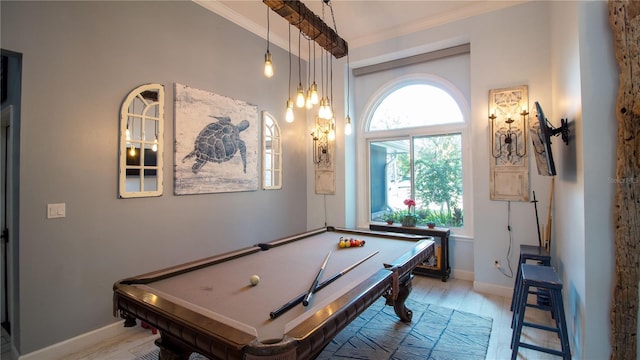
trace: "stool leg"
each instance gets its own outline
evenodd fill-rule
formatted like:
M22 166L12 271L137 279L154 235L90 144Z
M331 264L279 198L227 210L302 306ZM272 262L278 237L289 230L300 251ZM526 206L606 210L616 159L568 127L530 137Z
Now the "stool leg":
M521 279L521 265L523 261L523 258L521 254L520 257L520 262L518 266L517 273L515 280L513 293L512 297L512 301L510 306L510 310L512 311L514 310L516 295L517 297L517 290L520 285Z
M511 328L514 329L516 324L516 320L518 316L518 312L520 308L520 304L522 301L523 291L522 289L524 286L521 281L517 288L516 294L513 299L513 307L511 317Z
M571 359L571 354L570 347L567 330L564 310L564 306L560 289L556 289L551 291L551 299L553 312L555 313L555 318L559 332L558 334L560 338L562 351L563 353L563 358L569 360Z
M524 313L527 306L526 301L523 301L522 294L525 294L529 292L529 285L523 283L521 290L520 289L521 296L518 297L519 301L515 304L515 312L517 312L515 319L515 323L513 327L513 333L511 336L511 360L515 360L518 356L518 349L520 346L520 337L522 334L522 324L524 321Z
M514 311L514 320L512 336L511 343L512 355L511 359L514 360L516 359L520 342L520 338L522 331L522 327L524 320L524 315L526 307L526 299L525 297L529 290L529 286L525 283L519 290L519 294L518 299L516 304L517 306Z
M512 309L513 313L512 317L511 328L514 328L516 317L517 319L517 313L520 308L520 303L523 302L526 306L528 294L528 289L523 295L523 284L521 270L521 263L518 270L519 277L516 282L517 286L513 289L515 294L512 300Z

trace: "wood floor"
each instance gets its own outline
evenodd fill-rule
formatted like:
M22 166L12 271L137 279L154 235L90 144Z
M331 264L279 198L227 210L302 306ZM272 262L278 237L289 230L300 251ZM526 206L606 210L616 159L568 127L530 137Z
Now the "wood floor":
M417 300L493 318L493 323L488 352L486 358L499 360L511 358L510 342L511 336L511 313L510 309L511 299L499 296L479 293L472 290L472 282L464 280L451 279L446 282L442 282L438 279L420 276L415 276L413 283L413 290L410 296ZM152 335L150 331L139 326L127 330L126 335L104 340L101 344L63 358L67 360L91 360L95 359L116 360L131 360L156 348L153 342L158 335ZM526 327L523 331L523 341L546 347L560 349L558 337L553 333ZM526 309L526 320L551 325L552 321L548 313L533 309ZM559 357L527 349L520 349L518 359L557 359ZM9 360L5 353L5 339L3 339L3 347L2 360Z

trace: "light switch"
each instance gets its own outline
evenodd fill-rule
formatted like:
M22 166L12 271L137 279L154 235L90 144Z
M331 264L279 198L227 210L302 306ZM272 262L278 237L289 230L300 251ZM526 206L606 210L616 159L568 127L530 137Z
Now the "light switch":
M53 204L48 204L47 207L47 218L62 218L66 216L66 204L64 203L57 203Z

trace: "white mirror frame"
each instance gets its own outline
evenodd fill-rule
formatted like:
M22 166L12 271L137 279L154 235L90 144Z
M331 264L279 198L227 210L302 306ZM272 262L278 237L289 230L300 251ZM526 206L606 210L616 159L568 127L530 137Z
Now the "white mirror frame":
M265 190L282 188L282 142L279 125L276 119L269 113L263 110L262 115L262 186Z
M163 139L164 117L164 87L160 84L147 84L138 87L131 91L125 99L121 107L120 118L119 171L119 198L128 198L162 196L163 192ZM145 151L140 152L141 149L154 151L156 159L155 164L144 164ZM127 164L128 151L134 151L139 151L139 164ZM137 124L133 130L131 135L127 135L129 131L129 124ZM127 171L139 173L136 176L127 176ZM158 97L150 98L147 94L156 92ZM149 130L145 129L149 125L155 125ZM155 172L155 176L146 174ZM140 105L138 110L135 104Z

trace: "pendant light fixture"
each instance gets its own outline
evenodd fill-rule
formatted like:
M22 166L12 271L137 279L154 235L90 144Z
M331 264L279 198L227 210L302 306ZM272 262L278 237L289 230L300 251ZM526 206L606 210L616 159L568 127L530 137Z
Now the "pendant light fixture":
M311 97L311 103L316 106L319 102L318 92L317 88L316 79L316 56L315 52L316 44L314 41L313 46L313 60L314 58L313 67L313 82L310 87Z
M301 82L301 36L302 32L300 31L299 30L298 43L298 65L299 79L299 83L297 88L296 105L299 109L305 106L305 101L304 90L303 86Z
M269 50L270 42L270 22L269 15L270 9L271 8L267 7L267 49L265 55L264 70L264 74L267 78L271 78L274 74L274 70L272 60L272 56Z
M308 63L307 74L308 79L307 83L310 84L311 82L311 41L309 38L307 42L308 44ZM309 110L313 107L311 86L309 86L308 90L307 88L307 93L305 101L305 107Z
M288 35L289 41L289 60L288 89L289 95L286 104L286 109L285 118L286 122L290 123L294 121L293 106L293 102L291 98L291 73L292 69L291 62L291 24L289 24L289 31Z
M350 102L349 104L350 92L350 75L351 71L350 70L349 55L347 55L347 75L346 73L347 81L347 85L346 104L346 108L345 115L346 113L345 122L345 135L351 135L352 133L352 127L351 120L349 114L349 108Z

